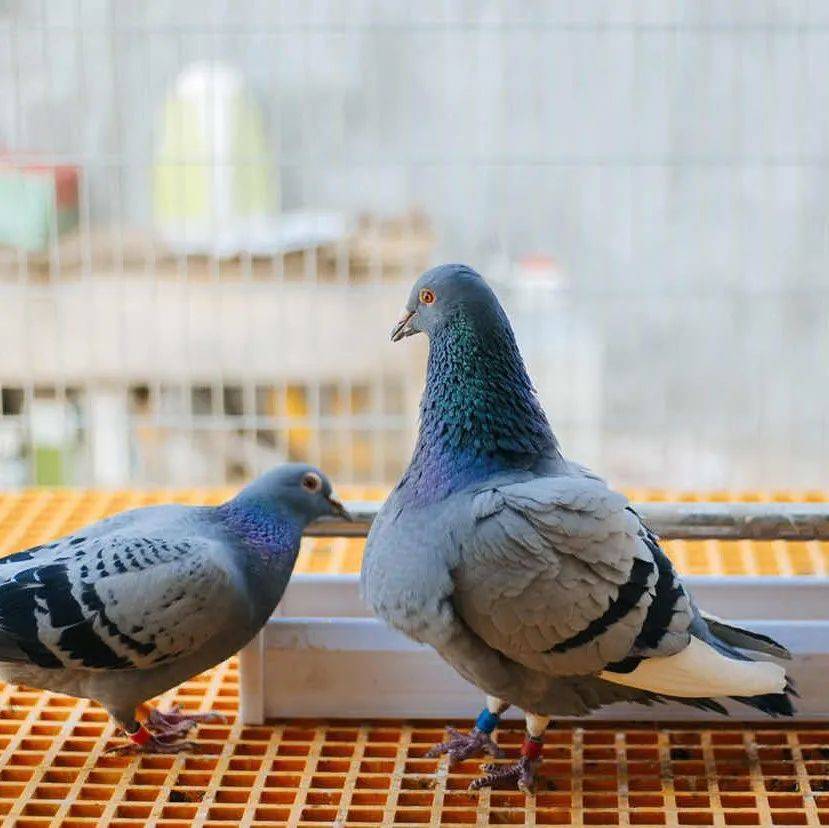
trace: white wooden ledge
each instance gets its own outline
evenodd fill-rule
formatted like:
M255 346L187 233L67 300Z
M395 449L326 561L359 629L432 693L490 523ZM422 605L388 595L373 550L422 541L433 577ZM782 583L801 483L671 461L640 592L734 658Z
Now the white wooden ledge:
M241 716L247 724L279 717L431 718L474 717L481 704L481 693L462 679L429 648L418 645L369 616L359 597L357 575L328 576L298 575L293 578L274 617L241 655ZM820 577L703 577L685 579L701 607L778 639L792 650L793 660L786 666L801 692L798 717L805 720L829 719L829 699L825 691L829 665L829 579ZM661 720L718 719L722 717L677 705L611 705L592 716L604 720ZM733 713L741 719L763 718L748 708L733 704Z

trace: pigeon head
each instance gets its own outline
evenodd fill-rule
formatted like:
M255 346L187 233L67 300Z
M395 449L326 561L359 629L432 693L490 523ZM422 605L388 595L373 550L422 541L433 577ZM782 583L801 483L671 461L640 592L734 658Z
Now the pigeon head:
M504 469L529 469L542 458L559 454L557 444L524 366L510 323L496 296L483 277L465 265L451 264L430 269L418 279L407 301L405 313L391 332L393 342L422 331L429 337L429 354L418 438L412 460L398 487L408 501L425 505Z
M495 294L480 274L464 264L445 264L425 272L417 281L411 291L403 315L391 331L391 339L396 342L406 337L422 332L431 337L461 317L470 325L483 332L488 329L510 327L506 317Z
M333 497L331 482L323 472L313 466L301 463L288 463L271 469L244 488L231 502L242 508L247 508L265 516L269 515L287 520L302 528L317 518L334 516L352 520L341 503Z

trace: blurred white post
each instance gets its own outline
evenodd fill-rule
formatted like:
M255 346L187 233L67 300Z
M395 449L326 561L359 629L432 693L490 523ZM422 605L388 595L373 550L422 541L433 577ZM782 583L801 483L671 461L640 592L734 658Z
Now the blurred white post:
M264 702L264 634L261 630L239 653L239 668L246 681L240 685L239 713L241 720L247 724L263 724L265 719ZM278 611L273 615L279 615Z
M130 470L129 422L126 389L112 385L93 385L89 391L89 404L90 420L89 431L92 450L92 474L95 485L118 486L128 483Z

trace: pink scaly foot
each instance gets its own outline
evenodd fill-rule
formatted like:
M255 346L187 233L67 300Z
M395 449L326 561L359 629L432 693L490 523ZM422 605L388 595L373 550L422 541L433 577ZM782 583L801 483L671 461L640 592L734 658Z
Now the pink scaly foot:
M535 773L541 762L541 755L543 742L541 736L533 736L528 732L525 736L521 749L521 756L517 762L505 765L489 764L483 768L487 775L472 782L469 790L477 790L483 787L489 787L504 782L514 782L519 790L531 795L534 787Z
M523 755L517 762L505 765L494 764L486 764L483 769L487 775L472 782L469 787L474 791L484 787L493 787L506 782L514 782L518 789L528 794L532 794L535 778L535 773L542 760L538 759L532 759Z
M454 765L469 758L488 755L494 758L502 758L504 754L501 748L494 742L489 734L473 728L467 735L448 725L446 729L450 737L447 741L437 744L427 751L426 757L433 758L445 754L449 755L450 765Z
M148 730L155 736L163 740L177 739L184 736L198 724L212 722L225 722L226 718L221 714L213 712L200 713L194 712L182 712L179 707L175 706L170 711L164 712L154 709L149 712L145 723Z
M118 755L130 755L158 753L163 754L175 754L185 752L198 752L198 747L194 742L160 736L150 731L143 725L138 725L136 730L125 733L129 741L125 744L115 745L107 749L106 753Z

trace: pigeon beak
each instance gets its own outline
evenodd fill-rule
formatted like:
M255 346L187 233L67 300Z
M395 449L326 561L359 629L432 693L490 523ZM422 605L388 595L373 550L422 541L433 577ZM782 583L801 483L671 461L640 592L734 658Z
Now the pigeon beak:
M327 499L330 507L333 514L349 522L353 522L353 518L339 501L329 496Z
M396 342L404 338L419 332L411 326L410 323L415 314L415 311L406 311L402 317L398 321L393 328L390 336L392 342Z

